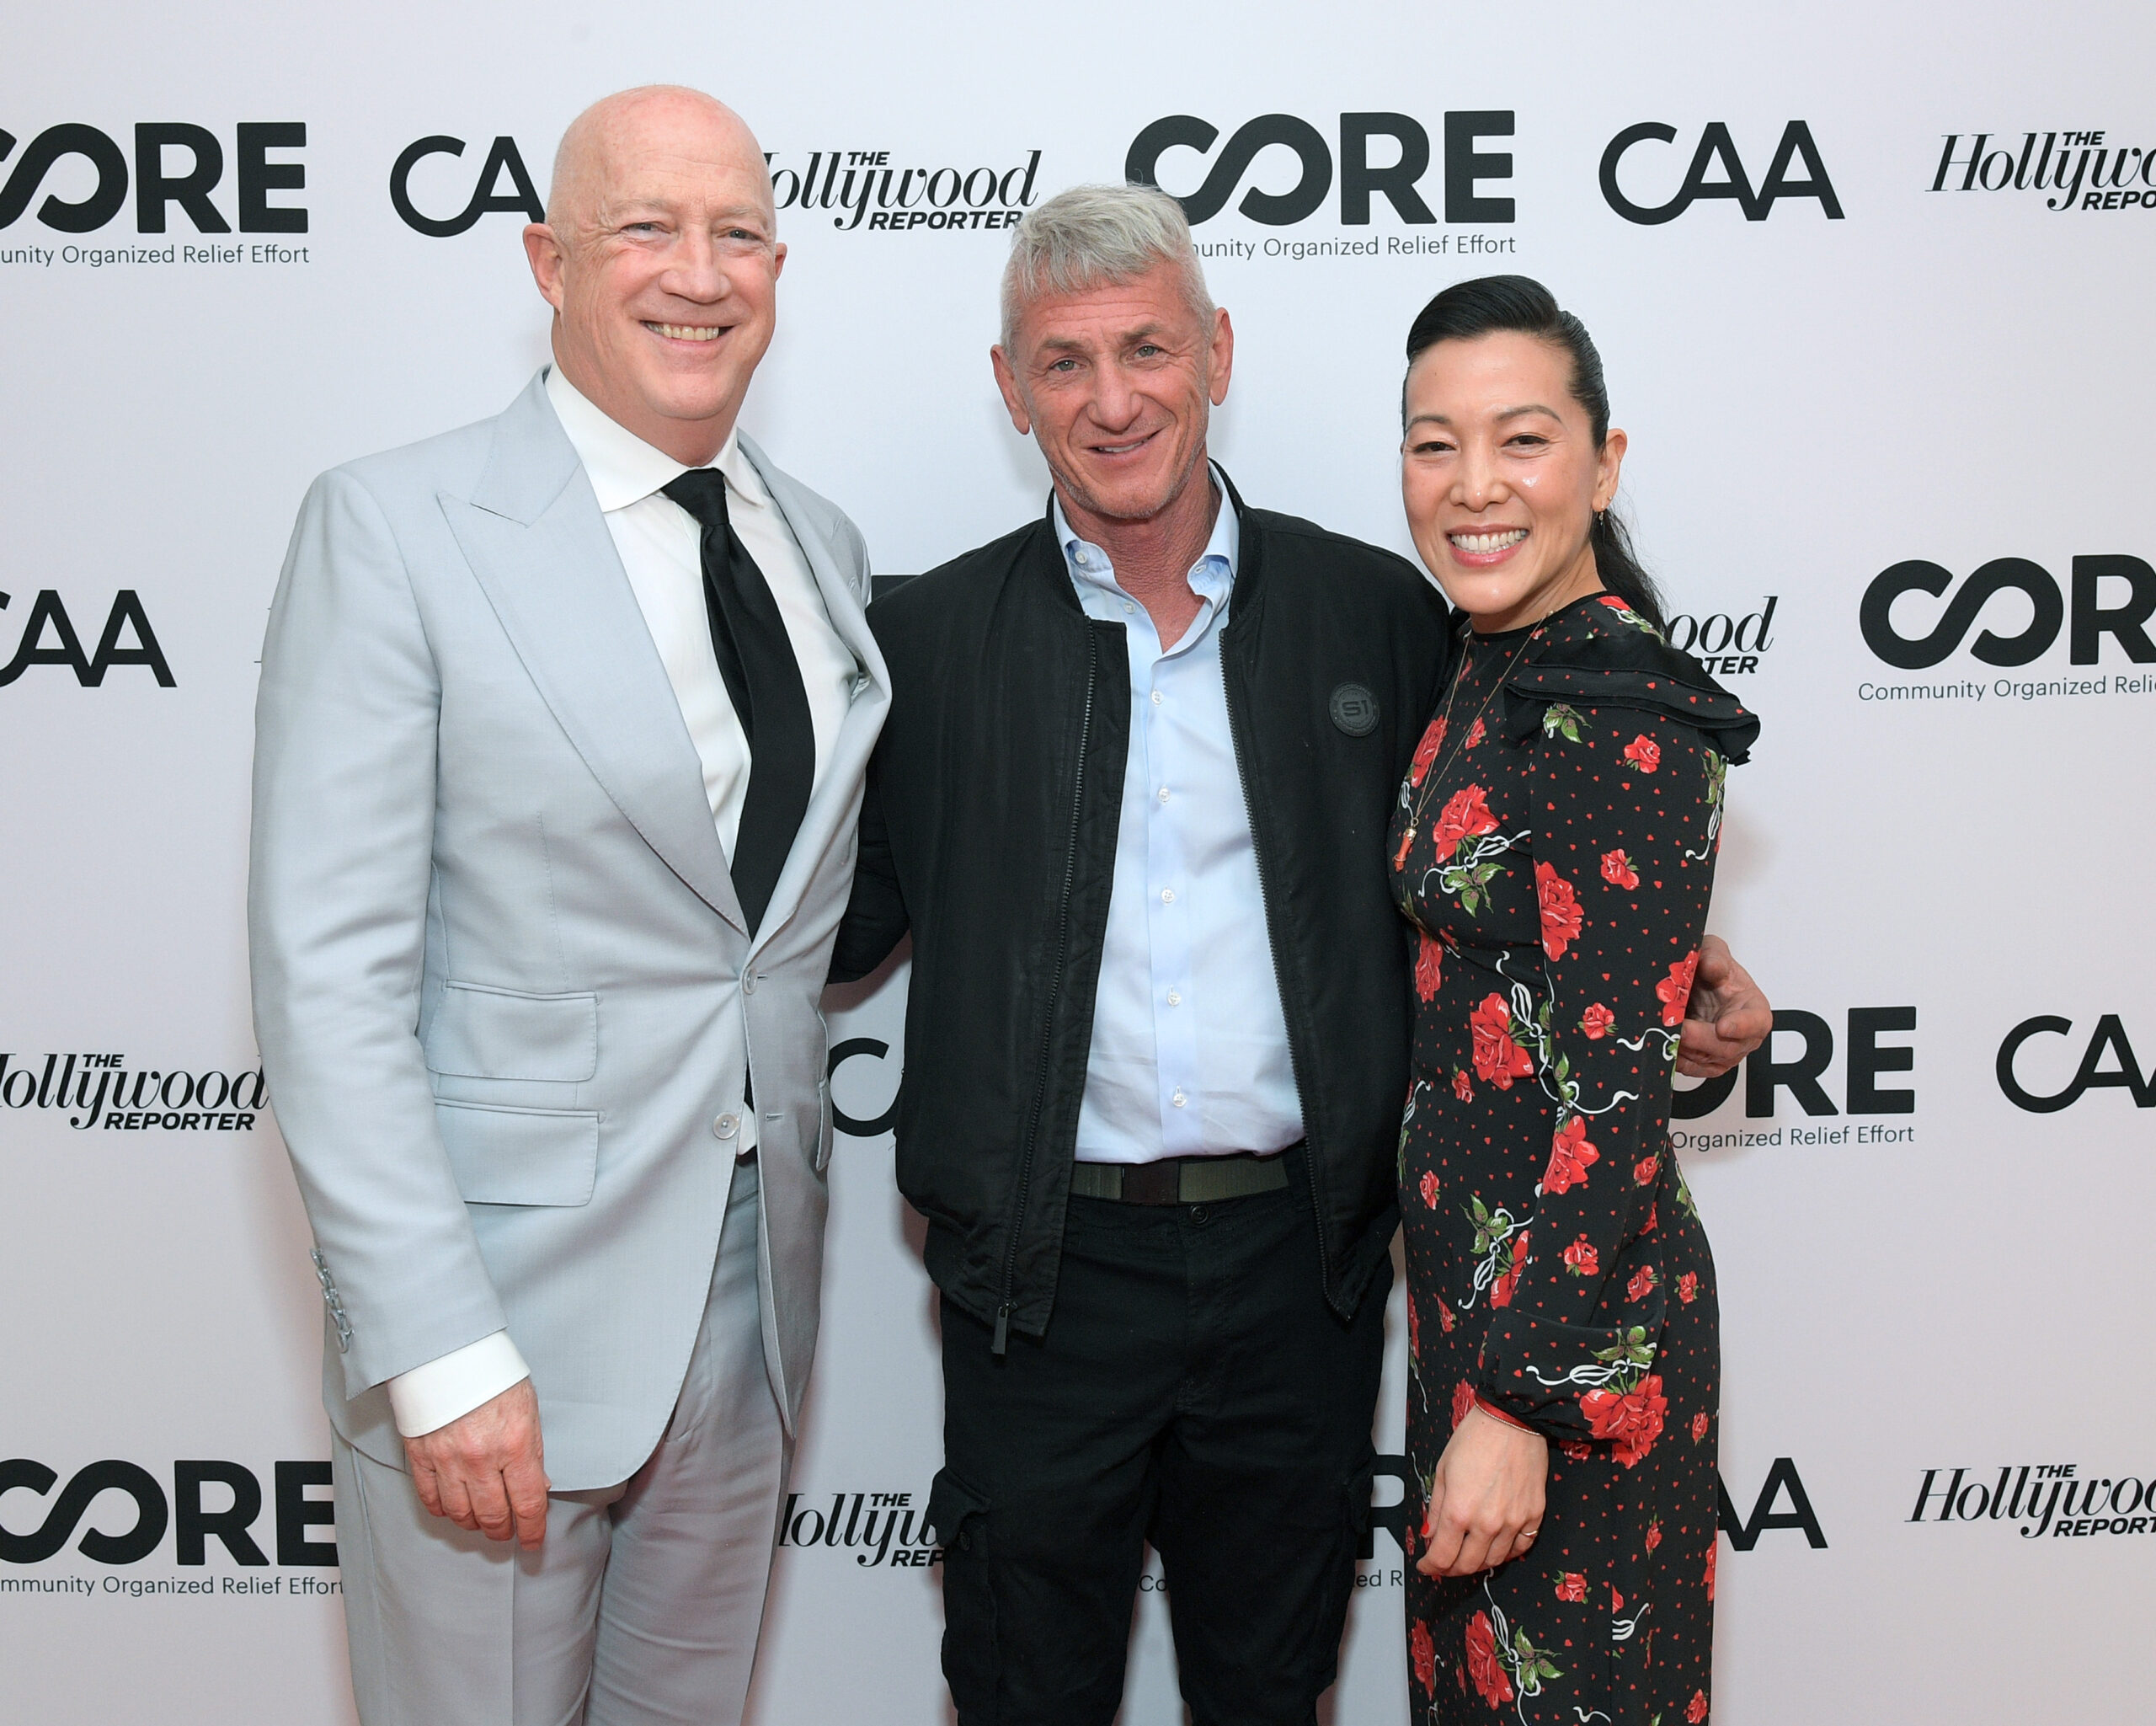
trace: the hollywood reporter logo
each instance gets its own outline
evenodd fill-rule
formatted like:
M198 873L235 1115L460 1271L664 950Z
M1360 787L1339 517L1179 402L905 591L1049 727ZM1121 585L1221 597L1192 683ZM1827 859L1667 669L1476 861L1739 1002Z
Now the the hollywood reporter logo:
M1767 594L1758 611L1739 616L1733 613L1679 614L1670 618L1667 633L1670 644L1693 655L1710 675L1720 676L1748 674L1756 671L1772 643L1771 632L1779 596Z
M2021 133L2018 142L2009 135L1985 132L1947 135L1930 189L1932 192L2020 192L2037 195L2048 210L2156 211L2156 151L2108 142L2105 130Z
M1125 179L1134 184L1160 186L1163 158L1177 150L1211 158L1195 190L1177 195L1193 227L1218 216L1267 151L1285 151L1299 170L1293 185L1277 192L1253 185L1234 207L1261 226L1289 227L1316 215L1333 188L1337 164L1338 218L1342 226L1369 226L1375 198L1385 199L1401 223L1428 226L1439 220L1422 190L1433 160L1432 140L1422 124L1411 115L1390 112L1353 112L1337 115L1337 149L1310 120L1278 112L1260 115L1241 125L1214 155L1221 131L1205 119L1183 114L1162 117L1141 129L1126 152ZM1513 160L1509 152L1483 149L1484 140L1513 136L1516 117L1511 110L1448 111L1443 118L1444 163L1441 197L1445 223L1507 223L1515 220L1513 199L1485 193L1483 185L1512 179Z
M1995 1477L1963 1467L1925 1469L1908 1523L1989 1522L2013 1526L2023 1539L2156 1533L2156 1479L2082 1476L2078 1463L2038 1465L2001 1465Z
M18 1066L15 1053L0 1050L0 1106L11 1110L58 1111L73 1130L253 1130L268 1101L261 1069L228 1073L215 1068L195 1071L129 1068L125 1055L106 1053L46 1053L40 1066L34 1058Z
M48 229L77 235L101 230L121 213L133 186L136 232L165 233L173 205L203 234L241 232L294 233L308 232L307 209L270 201L271 196L302 190L306 183L305 164L288 158L307 142L304 121L242 122L233 129L232 218L212 199L226 179L227 155L219 134L196 124L173 122L141 123L132 128L132 160L112 135L88 124L67 123L45 127L17 152L18 138L0 129L0 167L12 163L0 185L0 229L8 228L28 212L55 168L72 158L87 164L94 181L80 197L66 200L55 190L35 204L35 220ZM63 183L78 183L80 170L61 169Z

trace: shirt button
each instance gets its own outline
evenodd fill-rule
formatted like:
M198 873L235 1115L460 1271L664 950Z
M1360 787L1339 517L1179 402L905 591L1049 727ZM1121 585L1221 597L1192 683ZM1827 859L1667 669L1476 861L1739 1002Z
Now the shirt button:
M1151 692L1151 702L1156 706L1164 703L1164 694L1160 691L1156 689Z
M1173 888L1166 888L1162 890L1161 895L1161 902L1165 904L1173 904L1176 895Z
M1176 1007L1181 1004L1182 997L1178 991L1171 989L1166 992L1166 999L1168 1006Z
M1122 605L1122 610L1126 614L1134 614L1135 607L1134 602L1124 601Z
M737 1136L739 1123L737 1116L732 1114L724 1114L716 1119L712 1129L715 1136L722 1141L730 1141Z
M1075 560L1081 566L1090 567L1091 561L1091 553L1082 548L1075 552Z
M1180 1109L1187 1105L1187 1098L1185 1093L1179 1089L1173 1093L1171 1100L1173 1106Z
M1159 801L1164 804L1170 801L1170 792L1168 788L1164 787L1160 788L1158 794Z

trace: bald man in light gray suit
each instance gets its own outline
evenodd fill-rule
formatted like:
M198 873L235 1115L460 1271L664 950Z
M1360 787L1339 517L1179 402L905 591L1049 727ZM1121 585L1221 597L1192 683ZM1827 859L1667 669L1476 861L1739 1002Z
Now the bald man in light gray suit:
M862 618L868 572L861 537L838 510L779 472L734 424L772 330L781 246L762 154L739 119L706 96L661 87L608 98L565 136L546 221L525 231L535 280L555 310L552 364L496 419L327 473L307 494L272 612L259 699L250 919L257 1028L276 1109L312 1222L326 1312L325 1382L355 1688L365 1726L550 1726L739 1719L750 1675L794 1421L815 1343L831 1126L819 999L851 873L862 775L889 700L884 666Z

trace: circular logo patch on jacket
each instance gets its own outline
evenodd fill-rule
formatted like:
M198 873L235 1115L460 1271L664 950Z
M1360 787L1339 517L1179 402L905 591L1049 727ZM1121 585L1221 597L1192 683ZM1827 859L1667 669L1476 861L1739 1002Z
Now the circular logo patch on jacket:
M1330 697L1330 715L1332 722L1342 733L1352 737L1366 736L1374 730L1380 717L1375 696L1364 686L1350 682L1336 687Z

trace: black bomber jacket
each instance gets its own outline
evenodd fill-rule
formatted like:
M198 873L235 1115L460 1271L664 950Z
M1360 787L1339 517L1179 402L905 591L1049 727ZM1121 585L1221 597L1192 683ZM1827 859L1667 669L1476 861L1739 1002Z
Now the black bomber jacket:
M1090 620L1081 607L1049 516L903 585L867 613L892 678L893 702L871 767L856 881L833 962L836 981L867 975L910 930L914 952L896 1130L899 1187L928 1221L926 1264L944 1296L996 1330L1043 1333L1053 1307L1113 868L1129 729L1129 677L1121 625ZM1395 1162L1410 1047L1406 926L1394 906L1383 855L1392 804L1449 663L1448 608L1422 572L1393 554L1294 518L1250 508L1228 487L1240 526L1238 567L1221 644L1226 697L1262 889L1265 924L1248 937L1270 942L1305 1126L1307 1198L1317 1217L1326 1298L1344 1317L1355 1309L1395 1230Z

